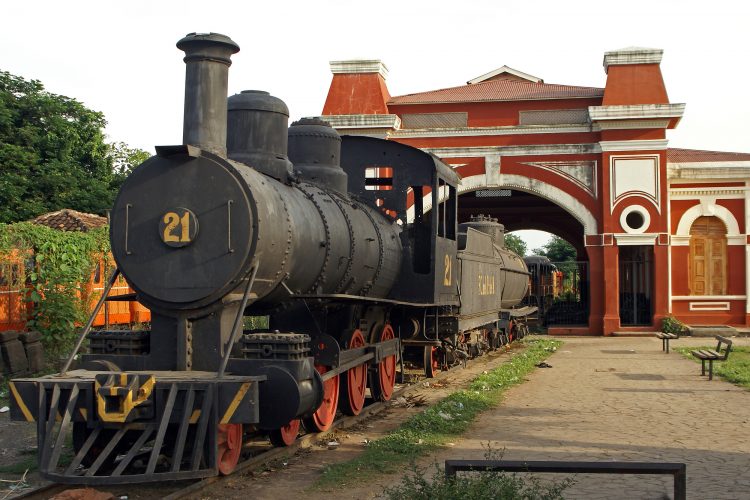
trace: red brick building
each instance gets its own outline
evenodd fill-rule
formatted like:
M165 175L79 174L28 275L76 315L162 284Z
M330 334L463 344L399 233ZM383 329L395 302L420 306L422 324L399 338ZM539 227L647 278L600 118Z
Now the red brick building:
M660 69L661 49L630 48L604 53L605 86L601 88L548 84L541 79L505 66L468 81L466 85L392 97L386 85L387 68L378 60L337 61L330 63L333 77L322 114L341 134L362 134L388 138L433 152L462 175L460 220L476 212L499 217L507 230L538 229L553 233L572 243L585 266L588 283L588 321L550 327L550 333L603 334L659 326L662 318L670 313L690 324L747 324L750 319L747 218L750 154L716 152L668 148L667 131L678 126L686 105L670 102Z

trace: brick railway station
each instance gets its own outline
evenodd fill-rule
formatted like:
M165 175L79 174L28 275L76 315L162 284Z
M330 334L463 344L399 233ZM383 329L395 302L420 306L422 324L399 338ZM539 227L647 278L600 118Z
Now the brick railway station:
M607 80L603 88L547 84L542 79L505 66L468 81L466 85L392 97L386 85L387 67L379 60L334 61L330 64L333 76L322 114L341 134L376 136L428 150L453 166L462 177L459 222L478 212L499 218L508 231L534 229L550 232L570 242L577 249L580 279L588 293L578 295L584 319L548 325L550 334L599 334L659 327L662 318L670 314L691 325L750 325L750 268L746 265L750 252L747 231L750 154L668 148L667 130L677 128L685 110L685 103L670 103L660 68L662 49L628 48L605 53L603 64Z

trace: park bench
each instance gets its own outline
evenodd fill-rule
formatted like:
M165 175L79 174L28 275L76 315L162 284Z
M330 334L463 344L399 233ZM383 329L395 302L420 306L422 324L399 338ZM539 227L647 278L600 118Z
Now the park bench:
M661 332L657 332L656 337L662 340L662 350L669 354L669 341L675 339L679 339L679 334Z
M701 360L702 368L701 376L705 375L705 362L709 361L709 380L712 380L713 370L713 361L724 361L727 359L731 349L732 341L722 336L717 336L715 337L718 342L715 350L696 350L691 352L691 355ZM722 344L724 347L722 350Z

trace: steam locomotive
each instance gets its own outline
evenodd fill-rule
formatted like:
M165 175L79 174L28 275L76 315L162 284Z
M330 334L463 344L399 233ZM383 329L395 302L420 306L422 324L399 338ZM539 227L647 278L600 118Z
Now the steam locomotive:
M506 341L513 310L527 292L529 274L522 259L504 248L502 224L484 216L457 223L457 174L437 157L406 145L368 137L343 137L320 119L302 119L288 128L289 111L282 101L262 91L246 91L227 98L228 67L239 46L225 35L192 33L176 44L185 53L186 73L183 145L156 147L156 155L137 167L122 185L111 213L111 249L118 267L107 287L122 273L152 315L150 331L90 332L87 324L77 348L88 338L88 352L80 355L79 368L70 370L70 359L59 375L12 381L12 418L37 422L40 472L46 479L67 483L104 484L196 478L232 472L240 456L244 432L249 428L268 432L273 443L282 446L295 440L302 420L309 431L328 430L337 411L358 415L368 398L387 401L393 393L398 363L406 358L422 360L427 375ZM243 328L245 316L268 316L270 328L260 331ZM61 452L70 434L75 454L69 463L61 462Z

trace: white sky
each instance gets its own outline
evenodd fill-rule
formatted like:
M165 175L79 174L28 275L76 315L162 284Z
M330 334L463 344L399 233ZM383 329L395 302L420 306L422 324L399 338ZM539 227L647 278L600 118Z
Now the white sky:
M631 46L664 48L662 71L671 101L688 103L681 125L668 135L671 147L750 152L747 123L750 118L750 101L746 96L750 79L748 23L750 19L750 2L718 0L711 1L633 0L626 2L537 0L533 2L411 0L368 2L346 0L232 2L223 0L201 1L133 0L117 2L70 0L64 1L3 2L0 36L0 70L43 82L48 91L73 97L106 115L108 137L153 152L153 145L181 143L184 67L176 41L189 32L218 32L228 35L241 46L230 71L229 94L246 89L267 90L287 103L293 119L321 113L331 77L328 61L357 58L381 59L389 68L388 86L392 96L454 86L504 65L543 78L546 83L604 87L607 78L602 67L603 52Z

